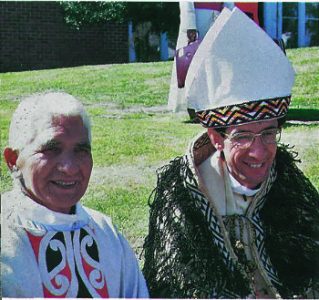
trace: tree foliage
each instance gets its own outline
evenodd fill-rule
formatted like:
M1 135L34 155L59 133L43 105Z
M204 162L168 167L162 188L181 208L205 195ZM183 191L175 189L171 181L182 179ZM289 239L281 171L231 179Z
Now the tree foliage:
M157 47L150 44L149 39L152 33L158 34L162 32L167 32L171 40L176 40L179 21L179 7L178 2L132 2L90 1L61 1L60 3L64 12L64 18L67 24L74 28L79 29L88 24L95 24L108 22L121 23L133 22L134 30L134 43L138 61L153 61L159 59L159 51Z
M94 24L103 22L107 21L120 22L124 22L126 16L127 6L125 2L82 2L64 1L60 3L64 11L64 16L66 23L70 25L75 28L80 29L83 25L88 24Z
M61 3L64 13L65 21L72 26L78 29L85 24L94 24L108 21L115 22L123 22L132 21L134 25L150 21L152 26L151 30L156 33L168 31L169 32L175 31L178 26L179 18L179 13L178 2L104 2L80 2L66 1Z

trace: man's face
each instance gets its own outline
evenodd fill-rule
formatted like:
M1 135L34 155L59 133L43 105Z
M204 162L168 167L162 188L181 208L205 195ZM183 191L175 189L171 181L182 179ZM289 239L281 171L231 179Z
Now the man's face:
M257 136L254 140L249 148L243 149L235 145L231 142L229 138L220 138L220 150L223 150L225 158L229 171L236 180L244 186L253 189L255 188L266 179L268 175L276 154L277 146L276 144L266 144L262 141L261 136ZM229 127L226 131L226 135L232 135L243 132L248 132L257 134L267 129L274 129L278 127L278 123L277 120L269 120L267 121L263 121L242 125Z
M81 117L70 117L60 116L47 121L45 127L37 135L33 141L22 150L17 159L17 167L21 170L26 190L33 200L54 211L64 213L69 213L71 207L79 201L85 192L87 188L93 164L91 153L91 149L87 130L84 126Z

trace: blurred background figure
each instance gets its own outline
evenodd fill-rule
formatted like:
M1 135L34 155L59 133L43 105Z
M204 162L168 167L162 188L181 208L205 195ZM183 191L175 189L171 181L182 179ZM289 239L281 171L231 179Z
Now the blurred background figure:
M196 2L182 1L179 3L180 11L180 24L178 37L176 46L176 50L186 46L191 43L196 41L196 39L202 40L211 26L214 22L224 7L231 9L236 6L244 12L259 25L258 8L258 3L245 3L223 2ZM186 111L187 110L191 120L197 122L195 111L192 109L187 107L184 97L184 88L179 88L177 82L176 61L176 57L173 64L168 102L168 109L174 112Z

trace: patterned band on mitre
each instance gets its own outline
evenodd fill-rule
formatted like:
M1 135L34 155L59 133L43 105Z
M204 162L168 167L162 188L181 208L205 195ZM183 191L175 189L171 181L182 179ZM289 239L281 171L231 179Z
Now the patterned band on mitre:
M290 105L291 95L277 98L260 100L251 102L247 102L239 104L212 109L200 111L196 113L199 120L205 127L214 127L216 128L242 124L256 121L277 118L285 116L287 114L289 103Z

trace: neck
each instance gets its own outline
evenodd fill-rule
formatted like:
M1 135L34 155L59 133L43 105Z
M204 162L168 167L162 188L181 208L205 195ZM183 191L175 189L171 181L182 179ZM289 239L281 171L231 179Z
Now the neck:
M244 195L250 197L250 196L254 196L259 190L261 188L257 187L253 188L249 188L243 185L239 182L229 173L231 184L232 190L236 193Z

